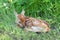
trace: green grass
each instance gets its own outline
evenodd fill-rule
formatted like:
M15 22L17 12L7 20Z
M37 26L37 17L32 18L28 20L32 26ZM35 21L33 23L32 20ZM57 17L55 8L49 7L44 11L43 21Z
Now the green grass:
M60 40L60 0L0 0L0 40ZM15 19L14 10L15 8L17 12L20 13L23 8L24 8L26 12L25 15L28 16L33 17L39 19L46 20L49 24L51 30L47 33L43 33L37 34L33 32L27 32L17 27L16 28ZM3 5L6 4L6 6Z

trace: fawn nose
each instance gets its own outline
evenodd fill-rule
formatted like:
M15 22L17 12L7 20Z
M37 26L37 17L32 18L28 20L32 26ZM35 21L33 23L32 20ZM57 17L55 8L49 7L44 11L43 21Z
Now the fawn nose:
M20 27L23 29L26 27L24 26Z

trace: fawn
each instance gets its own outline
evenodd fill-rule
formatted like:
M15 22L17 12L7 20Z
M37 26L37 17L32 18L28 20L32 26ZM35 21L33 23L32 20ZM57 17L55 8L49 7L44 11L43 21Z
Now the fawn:
M43 20L39 20L35 18L29 17L24 15L25 11L24 12L24 8L20 14L17 14L17 12L15 10L14 13L16 17L16 21L15 21L18 26L25 29L25 30L35 32L48 32L50 30L49 27L48 23L47 22Z

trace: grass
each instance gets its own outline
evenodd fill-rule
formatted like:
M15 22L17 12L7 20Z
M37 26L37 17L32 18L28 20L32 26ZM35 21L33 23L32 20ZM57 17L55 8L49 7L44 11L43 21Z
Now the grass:
M60 0L0 0L0 40L60 40ZM15 8L18 13L20 13L23 8L24 8L26 12L25 15L28 16L33 17L39 19L46 20L49 24L51 30L47 33L43 33L37 34L33 32L26 32L23 30L17 27L16 28L15 19L14 12L13 12Z

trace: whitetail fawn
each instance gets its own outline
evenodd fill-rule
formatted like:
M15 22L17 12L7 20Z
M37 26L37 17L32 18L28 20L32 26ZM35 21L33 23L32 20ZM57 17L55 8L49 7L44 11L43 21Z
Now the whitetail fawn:
M42 20L39 20L35 18L25 16L24 13L25 13L24 8L21 13L22 14L17 14L17 12L15 10L14 13L16 17L16 23L19 27L23 28L27 31L40 32L48 32L50 30L49 27L48 23Z

